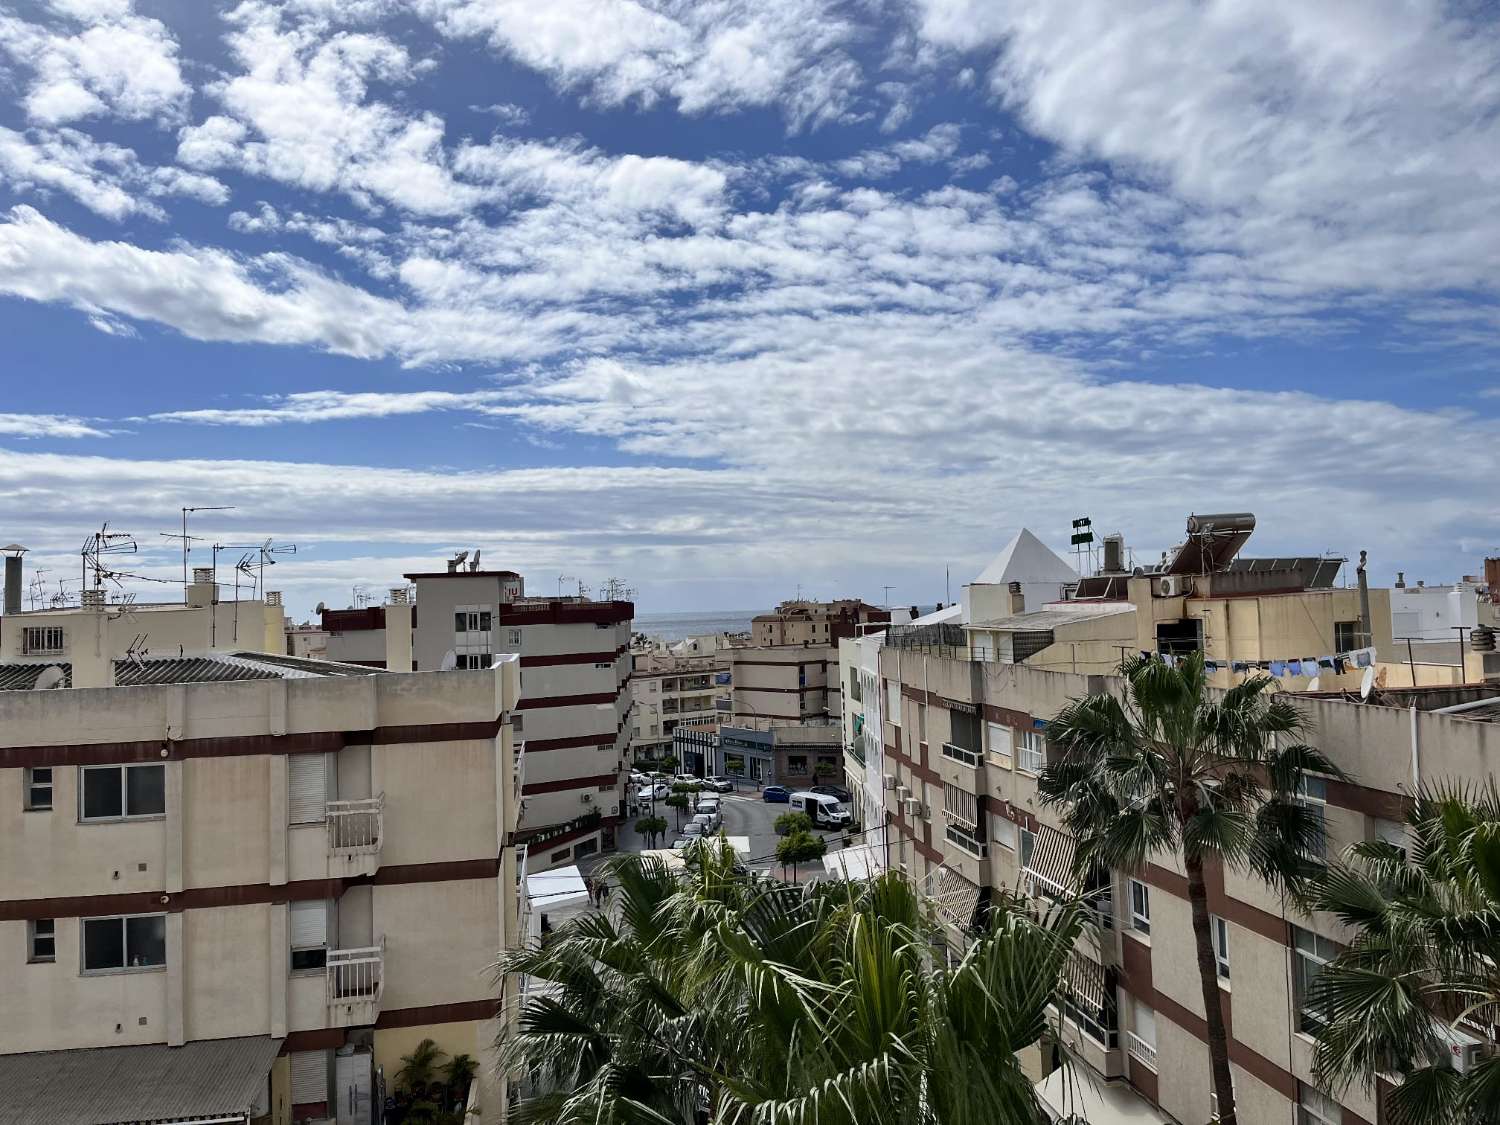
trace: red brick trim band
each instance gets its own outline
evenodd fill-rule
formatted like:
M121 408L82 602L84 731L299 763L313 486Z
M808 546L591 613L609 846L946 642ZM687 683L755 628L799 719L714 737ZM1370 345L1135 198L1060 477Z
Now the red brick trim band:
M594 734L547 739L526 739L524 743L526 754L545 752L564 749L589 748L605 749L614 747L619 733L619 728L614 732L602 732Z
M628 646L620 646L616 649L597 652L526 655L521 656L520 663L523 668L580 664L613 663L628 651Z
M498 624L502 626L519 626L541 624L616 624L632 621L634 614L633 602L568 603L552 602L544 607L530 606L515 609L514 603L503 603L498 606L496 614Z
M529 796L546 793L583 789L596 789L601 786L617 784L620 778L614 772L595 776L566 778L553 781L529 783L522 787L522 796Z
M516 710L530 710L560 707L615 703L625 694L623 688L617 692L589 693L566 696L539 697L523 699L518 702Z

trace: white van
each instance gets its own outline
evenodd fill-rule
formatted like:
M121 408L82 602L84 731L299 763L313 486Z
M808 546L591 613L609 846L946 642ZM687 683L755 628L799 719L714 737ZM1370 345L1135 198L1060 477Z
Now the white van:
M789 803L792 810L805 813L811 820L815 827L835 829L846 827L853 822L849 811L841 807L837 799L830 795L814 793L807 791L797 791L790 796Z

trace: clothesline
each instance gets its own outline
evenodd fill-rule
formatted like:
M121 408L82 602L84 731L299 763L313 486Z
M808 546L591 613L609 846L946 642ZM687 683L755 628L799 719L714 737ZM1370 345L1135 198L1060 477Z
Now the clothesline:
M1377 650L1372 646L1343 652L1314 657L1285 658L1268 660L1227 660L1204 658L1205 671L1212 672L1227 670L1237 674L1253 671L1266 671L1274 678L1280 679L1284 676L1312 678L1326 672L1340 674L1352 669L1364 669L1374 666ZM1142 657L1160 659L1171 668L1181 657L1169 652L1150 652L1142 650Z

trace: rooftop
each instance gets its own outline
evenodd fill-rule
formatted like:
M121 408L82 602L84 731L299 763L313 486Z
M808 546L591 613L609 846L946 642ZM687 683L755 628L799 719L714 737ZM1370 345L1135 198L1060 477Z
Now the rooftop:
M1073 606L1062 605L1001 618L969 623L965 628L1007 632L1050 631L1062 626L1134 612L1136 607L1127 603L1112 603L1094 604L1090 603Z
M322 660L311 660L276 654L249 652L232 652L189 657L153 659L119 659L114 662L114 678L116 687L256 680L333 677L379 674L379 669ZM0 663L0 691L32 690L40 687L72 687L72 668L69 662ZM61 672L61 679L47 671L55 668Z

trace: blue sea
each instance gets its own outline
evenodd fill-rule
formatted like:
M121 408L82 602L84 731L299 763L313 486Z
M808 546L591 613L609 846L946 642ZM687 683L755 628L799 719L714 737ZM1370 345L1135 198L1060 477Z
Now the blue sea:
M668 641L679 641L689 636L728 632L749 632L751 625L751 619L762 610L656 614L639 614L634 619L634 631Z

